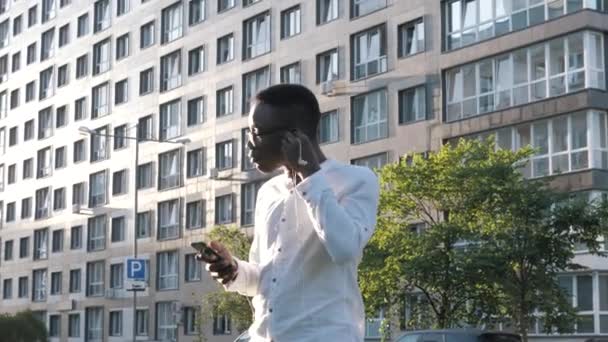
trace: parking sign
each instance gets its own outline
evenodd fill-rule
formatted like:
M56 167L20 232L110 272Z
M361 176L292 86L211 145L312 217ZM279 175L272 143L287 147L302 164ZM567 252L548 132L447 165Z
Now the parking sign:
M144 281L146 278L146 272L147 274L146 265L146 259L127 259L127 280Z

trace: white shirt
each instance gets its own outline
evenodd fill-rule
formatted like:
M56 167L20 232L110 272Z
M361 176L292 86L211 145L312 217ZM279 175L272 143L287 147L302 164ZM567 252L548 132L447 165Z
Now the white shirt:
M364 340L364 308L357 280L357 271L364 247L374 232L379 194L378 178L370 169L346 164L333 160L325 160L318 171L294 187L292 180L285 174L274 177L263 185L259 191L256 204L254 238L250 251L248 262L237 260L239 269L237 278L225 288L252 297L255 314L254 321L249 330L252 342L264 341L283 342L313 342L324 341L359 342Z

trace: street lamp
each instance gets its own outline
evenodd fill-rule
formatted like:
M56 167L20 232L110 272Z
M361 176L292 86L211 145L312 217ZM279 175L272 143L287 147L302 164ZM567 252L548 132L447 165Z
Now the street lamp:
M135 136L123 136L108 134L103 134L84 126L79 127L78 130L82 135L98 136L108 138L119 138L127 140L134 140L135 142L134 180L133 213L134 222L133 241L133 256L136 260L138 256L137 219L138 207L138 191L137 187L139 160L139 142L151 142L176 144L184 146L192 141L188 138L183 138L172 140L161 140L150 138L139 138L137 135L139 124L137 123L127 129L134 129L135 127L136 132ZM137 291L145 291L145 288L137 287L133 283L131 289L127 289L127 291L133 292L133 321L132 338L133 342L136 342L136 333Z

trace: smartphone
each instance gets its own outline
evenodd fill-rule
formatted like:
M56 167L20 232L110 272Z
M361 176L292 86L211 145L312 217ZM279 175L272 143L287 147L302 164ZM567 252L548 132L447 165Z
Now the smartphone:
M199 242L195 242L191 243L191 246L204 256L206 260L211 260L214 262L222 258L221 257L215 250L214 250L208 246L205 242L201 241Z

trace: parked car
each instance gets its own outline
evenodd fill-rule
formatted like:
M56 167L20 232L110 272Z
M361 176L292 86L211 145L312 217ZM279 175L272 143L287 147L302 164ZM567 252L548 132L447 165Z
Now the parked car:
M499 332L491 332L475 329L449 329L445 330L439 330L417 331L409 332L399 337L395 342L521 342L520 336L515 334Z
M250 341L250 337L247 331L246 331L237 337L237 339L233 342L248 342Z

